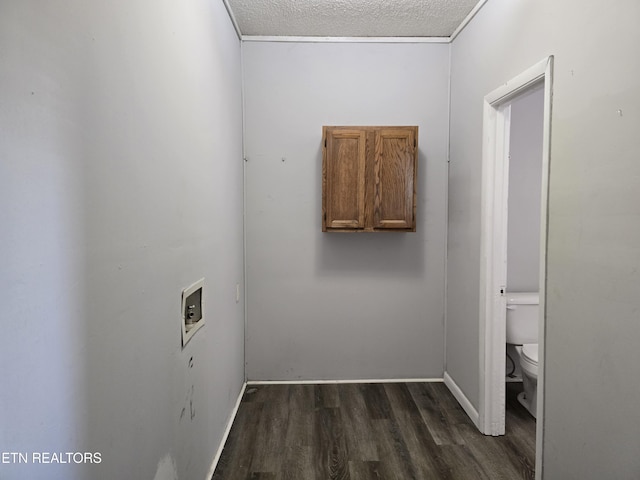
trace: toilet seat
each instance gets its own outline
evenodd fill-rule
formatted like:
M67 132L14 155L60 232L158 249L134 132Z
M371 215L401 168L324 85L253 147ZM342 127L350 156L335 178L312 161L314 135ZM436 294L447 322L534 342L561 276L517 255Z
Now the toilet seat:
M522 351L525 357L530 361L536 364L538 363L538 344L524 344L522 348Z
M537 378L538 372L538 344L526 344L522 346L520 362L520 365L523 371L532 377Z

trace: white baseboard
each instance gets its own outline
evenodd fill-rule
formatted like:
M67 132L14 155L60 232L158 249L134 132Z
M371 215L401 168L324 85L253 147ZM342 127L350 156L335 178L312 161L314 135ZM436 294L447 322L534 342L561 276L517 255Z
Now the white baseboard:
M444 382L459 403L470 418L478 428L479 422L479 416L478 411L474 408L472 404L466 396L447 372L444 372Z
M337 380L272 380L246 381L247 385L275 385L298 384L342 384L365 383L415 383L419 382L423 383L430 382L443 382L443 378L400 378L396 379L359 379Z
M245 381L242 387L237 399L226 427L225 431L218 448L206 478L204 480L209 480L212 478L226 442L235 419L244 393L247 386L247 382Z

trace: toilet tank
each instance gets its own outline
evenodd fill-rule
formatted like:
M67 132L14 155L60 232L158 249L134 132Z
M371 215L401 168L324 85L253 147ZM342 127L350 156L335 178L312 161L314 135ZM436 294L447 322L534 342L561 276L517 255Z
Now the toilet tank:
M539 294L536 292L507 292L506 330L506 342L510 344L522 345L523 344L538 343L538 330Z

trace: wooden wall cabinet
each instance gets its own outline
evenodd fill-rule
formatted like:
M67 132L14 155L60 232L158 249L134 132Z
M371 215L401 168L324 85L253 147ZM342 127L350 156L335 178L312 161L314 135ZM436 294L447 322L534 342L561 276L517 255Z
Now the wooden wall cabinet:
M416 232L416 195L418 126L371 127L323 126L322 205L322 231L357 232L393 231Z

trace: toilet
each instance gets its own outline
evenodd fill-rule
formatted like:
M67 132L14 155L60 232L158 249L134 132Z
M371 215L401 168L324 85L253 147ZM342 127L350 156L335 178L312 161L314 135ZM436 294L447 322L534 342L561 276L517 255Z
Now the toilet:
M538 328L539 296L538 292L507 292L506 331L506 342L516 346L516 350L519 356L519 364L521 369L524 389L518 396L519 401L531 414L535 419L537 406L538 347Z

